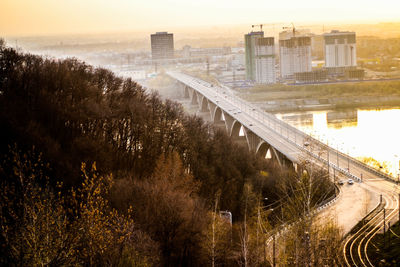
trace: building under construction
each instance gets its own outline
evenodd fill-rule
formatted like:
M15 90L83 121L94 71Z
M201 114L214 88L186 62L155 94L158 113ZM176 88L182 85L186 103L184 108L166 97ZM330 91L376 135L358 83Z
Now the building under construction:
M256 83L265 84L269 84L277 82L276 81L275 68L275 50L274 37L262 37L255 40L255 67L256 75L255 79Z
M281 78L286 79L293 79L295 73L305 72L309 72L312 70L311 47L311 37L307 36L297 36L295 30L291 31L280 32L279 48L280 58L280 66Z
M350 32L330 31L332 32L323 34L324 38L325 62L325 67L330 68L353 67L357 66L356 55L356 36L355 32Z
M263 31L259 31L257 32L251 32L247 34L245 34L245 59L246 75L246 79L248 80L255 81L256 79L256 70L255 53L256 39L264 37L264 33Z
M307 72L298 72L294 73L294 77L295 83L316 83L326 81L328 80L327 70L323 69L317 69L319 70L315 70Z

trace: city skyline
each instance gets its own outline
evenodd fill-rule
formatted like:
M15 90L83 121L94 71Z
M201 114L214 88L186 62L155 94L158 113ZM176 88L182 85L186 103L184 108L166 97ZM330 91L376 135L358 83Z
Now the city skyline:
M4 36L85 33L96 33L122 31L155 30L161 28L160 30L182 27L210 26L282 22L308 22L312 23L323 22L376 22L399 21L398 12L400 8L400 2L393 0L383 0L378 4L374 1L353 1L337 0L334 5L314 0L300 1L289 0L284 2L270 2L255 0L245 2L237 0L230 1L222 0L217 2L209 0L200 1L167 0L169 1L153 0L144 2L140 1L119 0L115 1L95 0L77 1L79 0L63 1L39 0L35 1L27 0L3 0L0 4L0 34Z

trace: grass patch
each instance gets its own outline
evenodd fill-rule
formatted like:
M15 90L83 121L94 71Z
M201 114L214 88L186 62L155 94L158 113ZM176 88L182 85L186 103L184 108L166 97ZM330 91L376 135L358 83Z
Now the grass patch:
M283 99L306 98L315 98L322 97L326 98L333 97L360 96L373 96L396 95L400 95L400 81L380 81L378 82L361 82L347 83L329 84L307 85L287 85L283 84L265 85L257 85L252 88L242 91L242 97L250 101L261 101Z

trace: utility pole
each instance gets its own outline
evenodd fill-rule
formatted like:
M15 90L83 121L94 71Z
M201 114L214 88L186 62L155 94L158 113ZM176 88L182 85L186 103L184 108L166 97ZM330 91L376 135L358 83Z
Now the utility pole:
M232 67L233 71L233 88L237 87L236 86L236 80L235 67Z
M339 153L338 148L338 144L337 146L337 165L339 168L339 160L338 151Z
M385 248L385 238L386 234L385 236L386 228L386 210L384 207L383 212L383 220L384 218L383 223L383 245Z
M388 237L388 246L390 250L391 237L390 230L391 225L390 227L390 220L388 223L388 232L389 230Z
M277 266L276 265L276 261L275 246L275 233L273 236L273 267Z
M207 67L207 76L209 76L209 58L208 56L206 61Z
M334 178L333 176L334 180L334 182L335 184L336 180L335 168L333 168L333 174Z
M258 265L259 263L259 231L260 229L263 236L264 234L262 233L261 222L260 205L260 198L258 201L257 213L257 217L256 240L256 244L257 252L256 257L257 257L256 261Z
M330 172L329 157L329 145L327 145L327 155L328 169L328 177L330 180Z

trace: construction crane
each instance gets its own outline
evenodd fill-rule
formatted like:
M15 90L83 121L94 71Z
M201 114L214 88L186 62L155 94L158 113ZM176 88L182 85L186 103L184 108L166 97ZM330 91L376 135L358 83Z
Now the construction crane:
M259 27L261 32L262 32L262 29L264 24L255 24L257 25L252 25L252 28L257 27Z
M291 23L292 27L283 27L283 29L292 29L293 33L293 37L295 37L295 32L296 30L294 25L293 22Z

